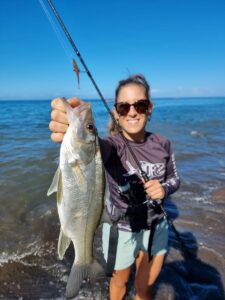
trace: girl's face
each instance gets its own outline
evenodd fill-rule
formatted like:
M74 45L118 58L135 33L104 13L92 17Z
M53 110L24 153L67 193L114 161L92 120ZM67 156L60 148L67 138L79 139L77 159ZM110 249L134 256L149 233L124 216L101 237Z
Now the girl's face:
M125 115L119 115L115 109L115 114L119 121L119 123L123 131L124 136L129 140L133 141L140 142L144 141L145 137L145 127L148 117L151 113L152 108L152 104L150 104L147 110L142 113L138 113L134 106L130 106L128 113ZM118 94L117 101L118 104L122 102L133 104L140 100L147 100L145 93L145 87L132 83L126 85L121 88Z

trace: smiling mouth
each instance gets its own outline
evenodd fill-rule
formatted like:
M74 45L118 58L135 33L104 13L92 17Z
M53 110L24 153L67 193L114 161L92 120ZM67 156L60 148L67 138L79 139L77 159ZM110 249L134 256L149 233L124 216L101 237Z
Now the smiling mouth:
M131 119L126 121L128 122L126 123L133 124L137 124L139 121L139 119Z

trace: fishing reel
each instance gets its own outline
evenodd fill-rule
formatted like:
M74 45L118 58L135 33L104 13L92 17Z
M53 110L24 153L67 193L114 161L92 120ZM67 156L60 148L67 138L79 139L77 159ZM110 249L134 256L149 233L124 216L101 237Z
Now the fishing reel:
M162 206L162 200L153 200L149 199L148 202L148 206L157 214L165 214L164 210Z

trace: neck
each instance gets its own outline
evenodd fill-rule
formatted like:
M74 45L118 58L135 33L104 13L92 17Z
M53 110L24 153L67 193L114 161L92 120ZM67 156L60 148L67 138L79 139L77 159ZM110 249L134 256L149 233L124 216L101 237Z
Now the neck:
M128 133L124 131L122 132L125 138L130 141L137 142L143 142L145 141L146 133L145 131L141 132L142 133L131 134L129 133L128 135Z

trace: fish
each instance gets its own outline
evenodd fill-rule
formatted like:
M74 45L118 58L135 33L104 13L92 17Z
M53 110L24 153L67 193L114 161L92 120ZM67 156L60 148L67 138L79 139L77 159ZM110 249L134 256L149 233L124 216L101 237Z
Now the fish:
M104 276L104 270L101 265L97 262L93 255L93 244L95 232L100 222L104 204L104 195L105 183L104 170L102 161L97 133L95 128L90 104L85 103L73 108L64 100L68 118L69 126L64 136L60 149L59 165L47 194L48 196L57 191L57 206L61 227L58 243L58 254L60 259L63 259L65 253L71 242L73 243L75 251L75 258L68 279L65 294L66 298L73 298L78 294L83 280L89 278L91 279Z

